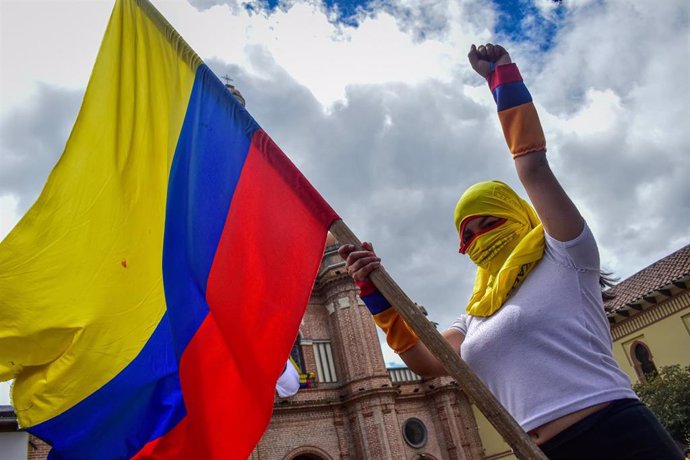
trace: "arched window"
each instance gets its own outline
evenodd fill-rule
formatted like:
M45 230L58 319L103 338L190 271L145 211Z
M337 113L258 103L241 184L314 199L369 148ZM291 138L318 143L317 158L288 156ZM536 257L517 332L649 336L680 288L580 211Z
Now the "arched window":
M657 376L658 372L654 362L652 354L647 345L640 341L636 341L631 345L631 349L630 351L635 370L640 381L645 382L649 379Z
M327 453L319 448L312 446L305 446L303 447L299 447L295 449L282 459L284 460L332 460L332 457Z
M298 335L291 351L290 356L299 367L301 373L305 373L306 371L301 347L300 342L301 344L301 334Z

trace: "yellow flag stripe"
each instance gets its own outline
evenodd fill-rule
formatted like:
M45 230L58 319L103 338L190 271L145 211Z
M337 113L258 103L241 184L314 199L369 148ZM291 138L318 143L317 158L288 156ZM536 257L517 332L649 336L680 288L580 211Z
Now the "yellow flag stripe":
M165 311L161 264L168 175L199 59L147 2L118 1L102 44L80 112L64 152L35 205L0 245L0 310L2 322L0 329L0 380L16 378L12 401L23 424L31 427L69 409L113 378L132 361L148 340Z

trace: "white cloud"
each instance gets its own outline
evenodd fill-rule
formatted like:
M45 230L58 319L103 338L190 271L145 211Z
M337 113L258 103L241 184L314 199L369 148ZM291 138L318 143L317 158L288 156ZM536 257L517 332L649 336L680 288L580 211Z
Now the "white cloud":
M545 65L532 86L536 98L543 106L551 141L551 158L567 173L560 176L580 207L588 210L588 217L598 237L604 261L620 276L628 276L690 241L690 185L684 177L690 176L686 152L690 144L690 132L685 128L690 122L690 105L683 91L690 68L690 51L687 41L677 39L688 36L690 7L687 2L669 1L651 9L645 1L617 2L613 1L584 5L573 2L566 24L545 61Z
M17 212L18 199L14 196L9 194L0 196L0 242L7 235L19 219Z
M555 116L542 108L544 128L552 130L553 136L549 136L549 140L555 140L554 136L564 134L587 138L608 133L618 129L621 125L629 122L627 115L623 107L619 96L610 89L598 90L590 88L586 90L583 104L577 112L567 115Z
M0 48L2 55L0 63L0 98L2 102L2 113L28 102L36 96L36 82L48 83L57 87L83 90L91 72L113 3L105 0L69 3L54 0L50 1L29 0L25 1L0 1Z
M0 406L3 405L9 405L10 401L9 394L11 386L11 382L0 382Z
M294 3L269 15L252 13L242 9L233 14L233 9L214 1L215 6L204 5L202 11L196 13L189 5L176 2L161 2L159 6L162 12L201 56L239 65L257 77L265 77L265 70L255 66L250 57L252 47L260 46L293 78L308 88L325 107L345 98L345 90L348 85L399 82L414 84L433 78L450 82L456 70L458 57L463 56L469 48L470 38L479 35L488 36L485 25L463 20L466 13L454 2L436 2L448 22L463 22L464 28L455 27L432 39L418 41L415 34L425 21L425 17L412 14L401 19L392 15L396 12L381 10L372 15L362 16L359 28L333 23L321 4L314 2ZM406 7L414 13L424 10L420 5ZM402 25L408 27L410 31L401 30Z

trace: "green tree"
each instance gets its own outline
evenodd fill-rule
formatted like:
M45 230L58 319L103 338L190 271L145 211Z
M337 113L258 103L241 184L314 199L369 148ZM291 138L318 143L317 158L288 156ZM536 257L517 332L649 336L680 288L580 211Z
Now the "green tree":
M690 444L690 366L682 367L678 365L661 367L658 377L647 378L647 382L635 384L633 388L643 401L656 415L664 426L675 439L687 445Z

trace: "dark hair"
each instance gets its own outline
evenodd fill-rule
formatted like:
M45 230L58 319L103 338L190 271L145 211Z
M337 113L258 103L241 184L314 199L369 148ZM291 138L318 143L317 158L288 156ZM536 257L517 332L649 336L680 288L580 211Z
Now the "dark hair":
M613 288L619 280L619 278L613 276L613 273L601 270L600 272L599 281L603 301L606 302L615 298L617 296L611 292L611 288Z

